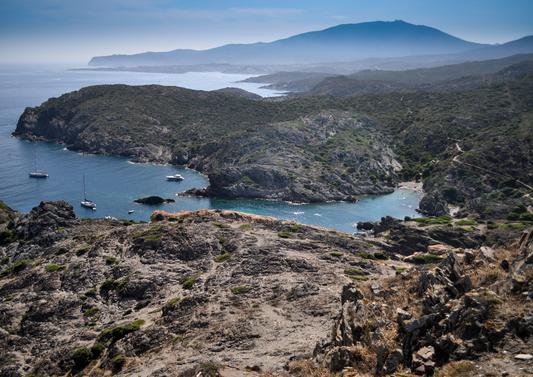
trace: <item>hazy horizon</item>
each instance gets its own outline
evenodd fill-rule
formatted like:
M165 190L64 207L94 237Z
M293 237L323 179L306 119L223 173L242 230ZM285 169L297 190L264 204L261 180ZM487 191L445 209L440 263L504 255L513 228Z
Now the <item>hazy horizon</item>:
M530 19L533 9L533 2L522 0L513 1L493 0L440 1L434 0L409 0L402 2L385 0L371 1L350 1L334 0L322 5L319 1L294 0L289 3L277 0L267 2L235 0L220 2L208 1L204 2L160 0L95 0L88 4L78 1L43 0L4 0L0 5L0 64L28 63L32 64L57 63L85 65L91 57L101 55L139 53L149 51L168 51L181 48L201 50L231 43L267 42L304 32L322 29L340 24L401 19L409 23L431 26L468 41L483 43L501 43L533 34L533 23Z

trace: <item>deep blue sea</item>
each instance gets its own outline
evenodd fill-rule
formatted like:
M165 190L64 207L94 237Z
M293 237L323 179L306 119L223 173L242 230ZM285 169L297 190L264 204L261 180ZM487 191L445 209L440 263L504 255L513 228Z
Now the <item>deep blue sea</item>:
M356 204L343 202L301 205L263 200L230 200L178 197L177 193L195 187L205 187L208 183L206 178L195 171L169 166L146 164L132 164L126 158L82 154L66 150L63 146L49 143L32 143L19 140L10 136L16 125L18 119L25 107L38 105L47 99L88 85L118 83L134 85L152 84L173 85L204 90L212 90L230 86L238 87L265 96L277 95L274 91L259 88L260 84L235 82L247 77L246 75L211 73L164 74L152 73L73 71L57 67L0 67L0 199L18 211L28 211L42 200L65 200L71 203L79 217L100 217L109 216L139 220L148 220L152 211L161 208L169 211L192 210L207 208L231 209L328 227L348 232L355 232L354 224L360 221L376 220L386 215L402 218L406 216L417 216L416 212L421 194L409 190L401 189L389 195L363 197ZM134 198L153 195L176 199L175 203L158 206L146 206L133 203ZM83 209L79 203L83 196L82 174L86 174L87 197L97 203L97 211ZM31 179L27 176L34 163L36 155L38 168L44 169L50 174L48 179ZM164 177L178 172L186 178L181 182L167 182ZM133 214L128 214L128 210L135 210Z

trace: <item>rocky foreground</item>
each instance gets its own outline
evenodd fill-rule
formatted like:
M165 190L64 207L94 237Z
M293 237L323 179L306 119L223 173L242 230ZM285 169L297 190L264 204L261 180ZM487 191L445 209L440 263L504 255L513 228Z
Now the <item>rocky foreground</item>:
M155 212L150 223L108 220L83 220L75 218L72 207L64 202L44 202L27 214L16 213L4 205L0 207L0 376L112 375L135 376L303 376L356 375L524 376L533 374L532 346L533 320L532 314L533 231L505 222L478 222L441 217L404 222L385 217L380 223L360 224L371 232L355 236L268 218L227 211L205 211L174 214Z

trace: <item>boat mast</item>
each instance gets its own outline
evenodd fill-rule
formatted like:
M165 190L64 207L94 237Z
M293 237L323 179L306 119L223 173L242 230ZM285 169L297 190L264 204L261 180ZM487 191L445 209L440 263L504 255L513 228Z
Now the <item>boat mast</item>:
M85 174L83 174L83 189L84 197L84 201L87 201L86 196L85 180Z

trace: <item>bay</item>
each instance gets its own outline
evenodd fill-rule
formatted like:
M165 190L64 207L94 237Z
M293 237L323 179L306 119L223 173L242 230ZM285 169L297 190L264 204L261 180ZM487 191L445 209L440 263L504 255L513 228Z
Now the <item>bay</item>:
M26 106L35 106L52 97L90 85L119 83L133 85L155 84L180 86L202 90L214 90L230 86L237 87L265 96L278 95L275 91L260 88L261 84L237 82L249 76L245 75L212 72L173 74L127 72L72 71L62 67L0 67L0 199L16 210L28 211L43 200L65 200L72 204L78 216L91 218L109 216L139 220L148 220L153 210L162 209L173 211L213 208L236 210L263 215L352 232L357 221L372 221L386 215L402 218L406 216L417 217L416 211L420 198L420 193L404 189L400 189L388 195L362 197L356 204L343 202L297 205L289 203L261 200L230 200L203 198L179 197L177 193L195 187L205 187L208 183L207 178L195 171L168 165L132 164L126 158L82 154L66 150L63 146L50 143L32 143L11 137L11 133L15 128L18 118ZM174 199L175 203L158 206L146 206L133 203L134 198L155 195ZM93 211L80 207L79 203L83 196L82 178L86 175L87 197L97 203L97 210ZM38 168L46 169L50 176L48 179L30 179L27 174L33 167L36 156ZM181 182L166 182L165 175L181 173L186 179Z

